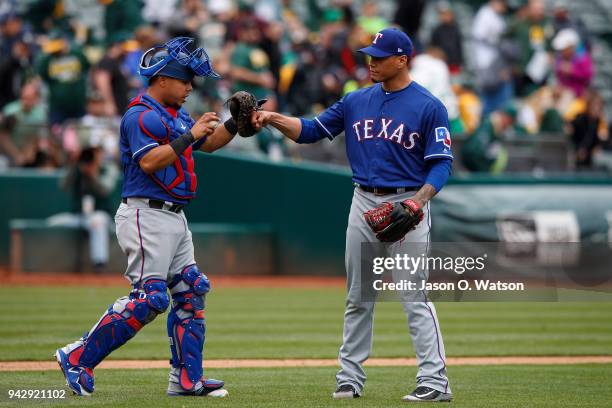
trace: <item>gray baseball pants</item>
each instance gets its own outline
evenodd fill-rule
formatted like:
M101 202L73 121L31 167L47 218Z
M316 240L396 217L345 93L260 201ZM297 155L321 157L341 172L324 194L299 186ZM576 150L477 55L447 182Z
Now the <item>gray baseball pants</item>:
M363 218L363 213L386 201L392 202L404 200L412 196L415 192L410 192L394 195L378 196L356 188L354 192L347 228L345 261L347 276L347 295L344 319L343 340L339 353L340 370L336 376L337 385L352 384L360 393L367 378L362 365L372 352L374 301L362 301L363 294L371 290L374 296L366 299L375 299L376 294L370 282L362 282L361 265L361 243L366 242L379 242ZM426 386L444 393L451 393L446 370L444 345L434 305L428 301L401 301L408 318L408 326L416 354L418 369L416 377L417 386ZM431 223L428 204L424 210L424 220L401 241L391 244L380 244L382 256L392 257L399 253L417 256L427 251ZM428 270L421 270L417 275L427 278Z

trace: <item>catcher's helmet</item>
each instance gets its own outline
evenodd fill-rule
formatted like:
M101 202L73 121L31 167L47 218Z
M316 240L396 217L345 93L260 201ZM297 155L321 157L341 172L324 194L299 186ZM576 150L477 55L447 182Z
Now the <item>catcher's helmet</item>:
M193 44L194 39L187 37L176 37L161 46L157 46L150 49L143 54L140 62L139 73L146 78L149 79L157 75L161 75L183 80L192 80L194 76L206 76L216 78L220 77L212 68L211 61L205 50L201 47L192 51L187 47Z

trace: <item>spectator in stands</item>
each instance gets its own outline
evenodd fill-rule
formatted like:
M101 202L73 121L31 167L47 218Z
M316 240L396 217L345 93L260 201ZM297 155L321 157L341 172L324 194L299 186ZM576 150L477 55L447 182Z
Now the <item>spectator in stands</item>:
M204 24L209 20L209 14L201 0L182 0L180 3L180 8L177 8L170 18L164 22L164 27L169 38L180 36L185 36L195 38L199 38L199 31Z
M589 53L585 50L581 53L576 52L580 42L580 38L577 32L573 28L568 28L560 31L554 39L552 44L554 49L557 53L555 61L555 74L560 85L573 91L576 96L580 97L590 85L594 74L593 64Z
M131 36L128 32L118 32L108 37L109 45L103 58L93 70L93 85L104 101L105 111L105 115L109 117L122 116L125 111L129 102L129 79L128 74L124 68L125 59L128 52L127 44Z
M41 102L40 93L40 86L38 82L34 81L26 84L22 87L21 92L20 99L6 105L2 111L0 130L0 146L5 154L9 156L14 166L20 166L29 165L33 163L36 157L39 144L39 140L43 135L46 128L47 118L46 106Z
M32 26L35 33L40 34L44 34L54 30L58 30L66 32L70 31L70 26L68 17L62 0L33 0L24 2L25 13L24 17Z
M480 127L464 142L461 152L462 162L468 170L475 172L488 172L494 174L500 173L506 168L508 160L508 153L501 143L505 135L513 126L516 120L516 110L513 106L509 105L503 109L494 112L488 117L484 119Z
M394 19L394 23L400 26L405 33L411 38L414 44L416 53L420 53L422 51L423 47L419 37L419 33L421 25L422 18L425 8L427 0L397 0L397 7Z
M28 76L32 62L32 50L34 39L31 33L25 29L21 19L12 10L0 15L0 109L2 109L6 104L15 100L19 96L20 88L25 82Z
M561 86L543 86L525 98L519 113L517 121L528 133L533 134L544 132L552 133L556 135L563 134L565 120L569 120L573 110L577 110L574 106L576 102L576 97L572 91Z
M453 84L453 91L457 97L459 113L462 125L463 125L465 133L470 134L474 132L479 127L482 116L482 103L472 85L467 83L461 84Z
M99 0L105 5L104 18L104 25L107 43L110 42L111 38L115 33L122 32L133 33L139 26L145 24L142 15L142 0Z
M577 169L586 169L590 168L592 164L593 156L609 138L609 130L607 121L605 115L603 99L600 94L594 91L590 91L586 96L586 112L579 114L571 123L571 137L576 151L575 162Z
M101 150L103 161L116 161L119 157L119 140L117 136L119 131L120 121L120 117L109 117L106 113L106 106L104 98L97 92L93 92L88 96L87 107L87 113L82 119L78 128L79 146L99 146Z
M514 83L515 91L518 96L526 96L545 83L550 72L549 58L550 44L554 34L554 28L550 20L545 13L545 2L541 0L530 0L512 21L508 28L506 35L518 45L518 60L514 68Z
M71 46L61 33L54 33L43 45L44 54L38 64L37 71L49 90L48 102L49 110L49 119L51 124L61 124L68 119L77 119L85 115L87 80L90 64L84 54L78 49Z
M323 66L323 73L321 77L323 92L320 102L326 106L330 105L342 96L344 84L353 76L358 68L366 66L365 57L354 51L364 45L358 41L363 40L363 34L367 35L357 23L349 6L341 9L328 9L325 14L325 21L321 28L321 37L320 45L323 49L317 54L317 59ZM371 41L368 35L366 42ZM319 55L323 56L322 62Z
M449 69L451 74L459 74L463 65L462 33L456 21L452 6L446 1L441 1L437 3L439 23L437 27L433 30L431 38L431 45L439 48L444 51Z
M144 6L142 10L142 18L155 27L160 27L174 14L177 8L178 0L143 0Z
M567 5L560 3L554 5L553 14L553 22L555 33L559 33L561 30L569 28L574 29L579 35L581 44L589 53L591 49L591 42L590 35L582 20L577 16L571 16Z
M370 35L374 35L378 32L389 26L389 22L379 14L378 6L376 2L371 0L368 0L363 3L361 14L357 19L357 22L362 29Z
M216 66L215 68L218 72L217 66L228 60L226 59L221 58L223 48L226 45L227 25L232 16L230 12L223 11L219 13L218 8L214 7L220 5L221 1L209 3L208 10L210 17L199 29L198 36L200 43L205 45L207 52L215 62ZM219 68L223 68L221 65Z
M459 116L459 112L457 99L451 85L450 73L446 61L446 56L441 49L433 46L429 46L424 53L418 55L411 60L411 67L410 74L411 78L424 87L436 97L444 104L447 110L452 134L463 133L463 127Z
M500 48L502 36L506 29L506 24L504 17L507 7L504 0L491 0L481 7L474 18L472 31L474 64L477 84L480 92L483 108L483 116L503 107L513 98L513 91L511 77L511 68L509 63L505 58Z
M283 60L283 56L280 48L280 44L283 39L284 33L284 29L283 25L273 20L266 25L262 40L260 43L260 48L267 54L270 64L270 72L272 73L274 80L277 85L274 87L277 92L280 79L280 71Z
M239 0L238 3L238 9L237 13L233 13L231 17L227 22L226 27L226 42L232 43L240 41L239 37L242 26L245 22L251 25L255 24L261 33L265 32L267 23L265 21L255 14L253 5L249 1Z
M247 18L243 20L238 33L238 41L235 46L231 55L231 75L233 80L232 91L245 90L252 93L259 99L269 98L269 106L275 106L275 100L274 91L276 84L273 76L270 70L270 63L267 54L257 45L262 41L261 34L257 21L251 18Z
M141 26L135 31L133 40L127 42L130 44L126 46L127 54L124 61L123 68L125 73L128 77L129 93L128 99L130 100L139 94L144 92L147 84L145 78L139 74L139 66L142 55L149 49L162 42L158 38L155 28L151 26Z
M109 214L112 206L111 194L114 190L118 174L117 169L112 166L103 166L100 148L89 147L82 150L76 164L69 169L63 182L63 187L70 195L72 199L71 213L56 214L48 219L49 224L55 226L66 226L84 228L89 234L90 258L96 272L101 272L107 263L109 256L109 228L111 221Z
M286 95L288 103L287 108L293 115L300 116L312 114L313 104L321 103L321 99L324 92L323 89L322 78L325 68L321 65L317 59L317 53L314 45L309 42L304 42L295 46L295 51L297 58L293 75Z

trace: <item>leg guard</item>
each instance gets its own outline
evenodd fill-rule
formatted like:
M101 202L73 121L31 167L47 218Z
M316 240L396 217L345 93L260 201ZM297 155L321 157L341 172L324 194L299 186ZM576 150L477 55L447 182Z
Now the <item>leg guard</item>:
M142 327L150 322L159 314L164 312L170 303L165 282L160 280L148 280L143 286L142 290L135 289L129 296L118 299L104 314L88 333L81 339L71 345L67 346L70 350L68 355L70 365L85 367L92 369L114 350L124 344L138 332Z
M203 295L210 289L209 281L198 269L196 265L190 265L183 269L182 273L176 276L170 285L171 289L182 281L190 287L185 291L177 292L172 295L173 305L168 317L168 333L172 358L171 362L172 366L170 384L178 383L184 391L198 391L204 386L202 363L202 355L205 336L204 301Z

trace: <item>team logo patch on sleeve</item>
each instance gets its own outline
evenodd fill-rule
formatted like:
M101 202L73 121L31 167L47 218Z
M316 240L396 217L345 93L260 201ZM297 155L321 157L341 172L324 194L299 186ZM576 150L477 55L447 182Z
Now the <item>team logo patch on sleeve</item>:
M450 148L451 146L451 141L450 134L449 130L445 127L437 127L436 129L435 127L436 142L442 142L446 147Z

